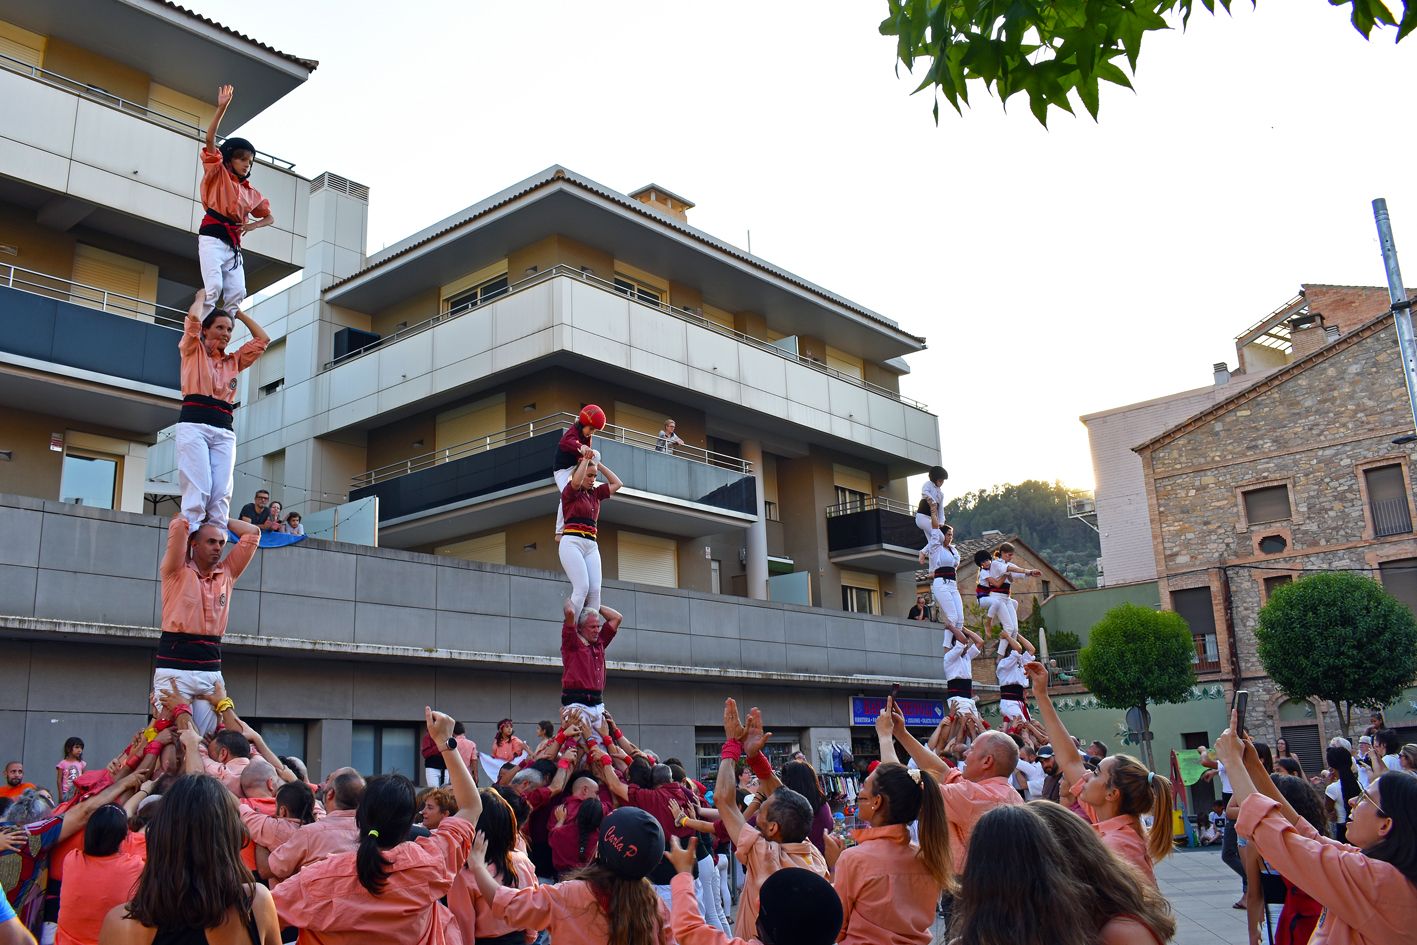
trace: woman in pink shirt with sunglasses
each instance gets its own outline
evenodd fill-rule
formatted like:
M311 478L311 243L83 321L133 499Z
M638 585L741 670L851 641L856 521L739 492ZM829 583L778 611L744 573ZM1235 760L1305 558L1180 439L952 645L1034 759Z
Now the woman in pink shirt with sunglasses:
M1390 771L1370 783L1352 807L1345 844L1321 835L1294 810L1273 784L1251 741L1236 734L1237 723L1232 711L1230 727L1218 739L1215 750L1226 767L1240 812L1236 828L1275 869L1324 907L1309 945L1383 945L1410 940L1417 923L1417 774Z

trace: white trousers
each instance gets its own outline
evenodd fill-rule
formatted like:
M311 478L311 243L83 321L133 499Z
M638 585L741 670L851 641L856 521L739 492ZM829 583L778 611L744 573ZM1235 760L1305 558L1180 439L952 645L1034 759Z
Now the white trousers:
M240 252L222 240L212 236L198 235L198 257L205 295L202 313L203 320L221 303L224 311L232 311L240 306L246 296L244 268Z
M424 771L425 777L425 786L434 788L446 786L450 783L450 777L448 771L444 769L429 768L425 767Z
M599 610L601 603L602 570L600 553L597 541L570 534L562 536L558 549L560 560L572 586L570 598L577 621L582 608Z
M593 706L589 706L582 703L573 703L563 707L563 711L574 715L588 724L593 733L588 740L592 744L599 744L601 739L597 732L598 728L604 721L605 708L603 703Z
M945 621L956 627L962 627L964 618L962 602L958 589L956 581L935 577L932 584L932 593L942 616Z
M1002 717L1007 721L1012 722L1022 722L1026 718L1023 704L1009 698L1001 698L999 706Z
M575 467L566 467L568 468L555 470L553 474L557 489L556 502L556 518L555 535L559 536L563 534L564 520L564 513L561 501L564 491L575 471ZM597 450L592 450L593 458L598 465L601 453Z
M927 543L931 542L933 529L930 515L920 512L916 512L914 516L915 522L923 534Z
M704 855L697 861L699 875L695 882L696 893L705 921L710 925L727 935L731 935L719 894L719 873L707 851L700 850Z
M950 697L947 704L950 715L969 715L978 718L979 714L976 702L974 698L966 697Z
M228 523L234 470L236 441L234 431L192 422L180 422L176 425L175 444L182 513L193 533L205 520L225 529Z
M1017 602L1011 597L1001 594L991 593L987 601L989 617L997 621L1006 633L1012 636L1018 633L1017 610Z
M171 683L175 682L177 692L184 698L191 707L193 723L198 732L204 736L209 736L217 729L218 717L211 703L200 698L214 691L218 682L225 688L223 676L220 671L196 671L156 668L154 672L152 701L155 708L160 704L160 697L172 688Z

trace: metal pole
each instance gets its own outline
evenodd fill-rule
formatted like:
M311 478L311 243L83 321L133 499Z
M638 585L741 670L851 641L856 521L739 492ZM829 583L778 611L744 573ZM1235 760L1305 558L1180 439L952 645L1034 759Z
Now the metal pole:
M1391 223L1385 199L1377 198L1372 201L1379 240L1388 282L1390 297L1408 394L1414 422L1414 432L1417 432L1417 349L1407 293L1402 279L1393 237Z

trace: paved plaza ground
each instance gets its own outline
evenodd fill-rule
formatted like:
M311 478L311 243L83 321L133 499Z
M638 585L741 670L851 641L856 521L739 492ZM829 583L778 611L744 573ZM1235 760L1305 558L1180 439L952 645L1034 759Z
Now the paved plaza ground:
M1179 923L1174 945L1247 945L1243 911L1233 909L1232 905L1240 896L1240 880L1221 860L1219 846L1177 852L1157 866L1156 871L1161 890L1170 901ZM1277 916L1277 907L1272 907L1272 913Z

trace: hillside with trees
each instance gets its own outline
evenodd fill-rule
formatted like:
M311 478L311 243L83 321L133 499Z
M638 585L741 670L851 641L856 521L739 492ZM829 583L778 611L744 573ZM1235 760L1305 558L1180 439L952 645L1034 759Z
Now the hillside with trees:
M1006 484L965 494L947 503L944 509L944 519L955 528L956 540L977 538L988 529L1018 535L1079 587L1096 587L1096 560L1100 553L1099 536L1091 527L1067 516L1068 489L1058 482L1051 483L1029 480L1018 484Z

